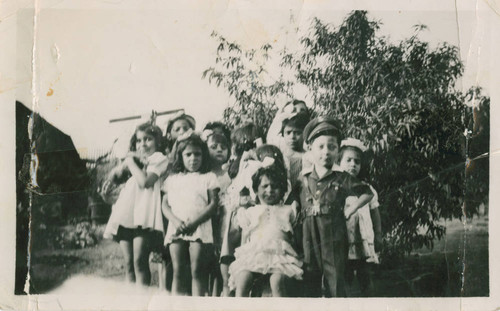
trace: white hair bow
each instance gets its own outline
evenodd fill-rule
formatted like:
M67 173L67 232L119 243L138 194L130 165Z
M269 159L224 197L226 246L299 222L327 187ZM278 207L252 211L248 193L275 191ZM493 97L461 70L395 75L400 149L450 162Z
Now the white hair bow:
M205 142L207 142L209 137L214 134L213 130L209 129L205 129L202 133L201 135L201 139Z
M259 163L261 163L261 167L262 167L266 168L271 166L275 163L275 159L271 157L266 157Z
M188 129L187 131L182 134L178 137L177 138L177 142L180 142L189 138L196 133L191 129Z
M368 149L367 148L363 143L363 142L357 139L353 138L347 138L341 142L341 147L347 146L350 147L354 147L359 149L363 152L364 152Z
M241 158L240 167L240 171L250 168L251 168L252 173L249 175L251 175L260 168L266 168L274 164L275 163L275 159L271 157L266 157L261 161L258 160L257 156L253 150L252 151L248 151L244 152Z

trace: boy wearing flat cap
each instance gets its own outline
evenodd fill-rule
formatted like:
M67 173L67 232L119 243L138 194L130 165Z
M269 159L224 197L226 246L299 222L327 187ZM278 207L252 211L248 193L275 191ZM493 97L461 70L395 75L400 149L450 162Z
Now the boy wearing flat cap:
M308 123L303 132L304 138L309 147L313 164L311 168L303 169L300 187L300 200L303 219L303 245L305 269L304 280L304 288L306 297L322 297L322 282L324 282L327 297L346 297L346 292L344 275L347 258L347 234L346 221L359 208L370 202L373 196L370 188L359 180L345 172L331 170L336 159L342 137L339 124L335 120L328 118L315 118ZM347 196L358 196L358 200L349 206L345 206Z

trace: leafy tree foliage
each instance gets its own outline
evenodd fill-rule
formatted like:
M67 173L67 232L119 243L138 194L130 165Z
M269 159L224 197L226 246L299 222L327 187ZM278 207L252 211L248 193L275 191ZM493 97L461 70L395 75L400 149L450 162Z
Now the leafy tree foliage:
M224 87L236 98L236 104L227 110L224 118L233 123L237 120L237 110L257 111L267 117L274 107L269 101L278 92L287 93L295 82L307 86L313 99L313 108L317 114L333 116L343 122L345 136L362 139L368 145L367 160L368 178L379 193L383 223L389 250L400 254L424 246L432 246L432 240L444 236L445 228L440 220L455 217L469 216L475 213L480 203L488 199L488 156L472 161L467 160L489 151L489 98L482 95L479 87L462 93L455 85L464 70L456 47L443 42L434 48L419 39L418 33L426 29L423 25L415 26L415 35L396 43L377 35L380 23L370 20L366 11L355 11L348 15L340 26L334 27L314 18L309 34L301 39L302 49L295 53L282 53L281 67L295 72L296 81L278 81L266 87L258 82L242 60L243 53L235 43L228 43L220 35L215 36L221 43L218 49L216 63L225 65L226 71L209 69L203 74ZM231 47L237 48L236 56L220 56ZM473 121L479 117L482 121L479 127ZM258 124L267 125L269 118L264 121Z
M266 44L258 49L245 49L240 45L235 42L228 41L222 36L214 32L211 36L216 39L219 44L216 51L215 65L204 71L202 77L208 79L209 83L213 83L218 87L222 86L228 91L234 101L234 103L226 108L224 112L224 120L231 128L247 120L251 120L261 128L268 128L276 111L275 101L278 94L285 93L291 84L286 82L281 79L276 80L269 76L266 64L270 56L269 52L272 48L271 44Z

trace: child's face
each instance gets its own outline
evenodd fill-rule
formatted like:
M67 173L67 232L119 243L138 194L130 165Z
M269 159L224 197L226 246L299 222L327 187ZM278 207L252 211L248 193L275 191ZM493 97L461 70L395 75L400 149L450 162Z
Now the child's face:
M202 162L202 151L200 147L191 145L189 145L183 150L182 154L182 158L185 169L190 172L197 172L201 168Z
M151 135L149 135L145 132L141 131L137 131L136 134L136 148L137 152L147 157L148 156L152 155L156 150L156 143L155 138Z
M189 123L184 119L179 119L174 122L171 129L170 134L173 140L175 140L181 135L188 131L191 127Z
M360 157L359 153L354 150L348 149L343 152L342 158L340 162L340 167L343 171L347 172L353 176L357 177L359 173L361 168L361 164Z
M335 136L326 135L322 135L315 138L311 144L311 152L314 164L326 168L330 169L332 166L337 156L338 152L338 142Z
M303 142L302 137L303 130L296 127L294 127L286 125L283 130L283 136L286 144L289 149L296 151L301 151Z
M275 182L271 181L265 174L261 178L260 183L257 190L257 195L262 203L269 205L273 205L278 204L281 199L281 191Z
M216 142L213 138L213 136L210 136L207 142L210 157L212 161L214 161L219 164L223 164L228 161L229 155L229 151L226 145L222 143L218 142Z

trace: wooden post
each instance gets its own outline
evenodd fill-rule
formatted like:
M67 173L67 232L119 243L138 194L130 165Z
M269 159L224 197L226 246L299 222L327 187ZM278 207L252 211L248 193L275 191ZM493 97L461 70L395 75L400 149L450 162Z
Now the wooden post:
M175 110L170 110L161 112L157 112L153 110L152 111L151 116L151 120L154 122L157 116L167 115L176 113L181 111L184 112L184 109L173 109ZM140 115L137 115L133 116L125 117L114 119L109 120L110 123L133 120L141 119L143 117Z

